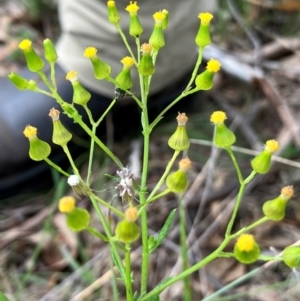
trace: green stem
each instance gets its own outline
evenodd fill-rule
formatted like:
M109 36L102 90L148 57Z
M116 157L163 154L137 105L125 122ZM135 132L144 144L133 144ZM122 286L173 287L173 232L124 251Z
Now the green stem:
M44 161L55 169L59 172L66 176L66 177L70 177L70 174L69 174L61 169L61 167L60 167L54 163L54 162L47 158L45 158Z
M126 249L127 251L125 253L125 260L126 278L126 284L125 282L126 288L126 299L127 301L131 301L133 300L132 287L131 270L131 266L130 249L130 244L126 244Z
M242 199L246 185L253 179L256 173L257 172L252 171L250 175L241 183L237 198L232 215L227 227L225 235L225 237L229 237L231 233L236 216Z
M164 172L164 173L157 184L156 185L147 199L146 202L150 202L148 201L151 200L151 199L160 188L163 184L165 180L165 179L169 173L176 159L180 152L181 151L175 151L171 159L168 163Z
M226 148L226 150L228 153L232 161L237 173L240 185L241 184L242 184L244 180L240 170L239 166L233 153L230 147Z
M116 102L116 98L114 98L106 110L98 120L96 123L97 128L99 125L103 120L115 104Z
M140 38L136 37L135 42L136 42L137 50L137 63L136 67L138 67L138 65L140 62L141 53Z
M121 275L124 280L126 279L125 269L121 258L118 252L118 250L116 246L116 242L112 239L112 236L109 225L104 216L101 209L98 204L96 200L92 195L90 198L93 205L100 220L107 237L109 240L111 251L112 256Z
M50 65L50 75L52 84L55 90L57 90L57 87L55 75L55 62L49 63Z
M165 189L164 191L154 196L150 199L148 198L147 200L143 206L145 206L160 198L165 195L171 192L171 190L169 189ZM142 208L141 204L140 206L139 204L138 208Z
M62 145L62 147L67 156L73 170L74 174L78 175L81 179L80 174L77 168L69 151L67 144L64 145Z
M90 232L93 235L97 237L106 242L110 242L109 241L108 237L107 237L104 235L100 233L93 228L91 227L87 227L86 230Z
M182 193L178 198L179 212L179 216L180 238L180 246L182 262L182 271L183 271L187 270L189 266L188 253L187 246L186 225L185 210L183 202L183 196ZM189 276L187 276L183 279L184 287L183 296L185 301L192 301L191 288Z

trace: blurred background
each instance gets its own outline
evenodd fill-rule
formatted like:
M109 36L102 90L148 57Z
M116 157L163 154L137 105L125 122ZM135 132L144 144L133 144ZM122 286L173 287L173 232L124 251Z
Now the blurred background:
M193 163L193 170L189 173L190 185L184 200L188 216L189 252L191 264L195 263L218 246L222 240L230 215L238 188L238 182L232 165L227 155L211 146L213 128L208 120L214 110L226 111L228 118L227 124L235 131L237 138L235 154L245 176L251 172L250 160L263 146L266 140L277 139L281 146L270 172L263 176L258 176L248 187L238 214L235 230L247 225L262 217L261 206L265 201L276 197L284 185L294 185L295 197L289 202L285 219L279 223L269 222L255 229L253 233L264 255L278 255L286 246L300 241L300 204L299 200L300 164L300 139L299 128L300 106L300 0L219 0L211 27L212 45L207 48L204 55L205 59L215 58L221 61L222 71L216 75L214 87L210 92L196 94L192 103L182 104L179 108L189 116L188 133L192 143L188 154ZM58 173L53 172L38 181L50 181L46 188L40 188L30 193L16 193L14 197L0 199L0 291L5 292L11 300L55 300L59 301L78 300L111 300L112 290L108 246L85 233L75 234L67 228L64 217L57 212L57 202L60 197L72 193ZM232 288L211 300L279 301L284 300L300 300L300 271L292 271L281 263L265 265L261 262L248 266L240 264L235 259L219 259L192 276L194 300L201 300L235 280L240 279ZM55 41L60 33L56 1L46 0L0 0L0 76L5 77L11 71L17 71L24 66L25 61L18 47L20 40L27 38L32 40L36 49L42 52L42 41L46 37ZM149 190L155 186L172 154L166 142L175 129L177 112L169 113L154 131L152 135L149 181ZM150 288L172 273L180 272L179 257L179 230L176 221L165 242L151 257ZM118 131L109 115L106 121L106 141L122 161L133 165L140 161L141 151L140 133L132 131L115 139L114 131ZM102 198L110 200L114 204L120 204L114 182L104 174L115 174L115 167L99 152L96 157L93 180L93 186ZM177 206L177 199L171 194L162 198L149 207L150 227L152 233L159 231L170 211ZM75 161L84 175L86 173L88 152L83 149L88 144L88 140L78 139L77 143L84 147ZM181 300L182 284L178 283L162 294L165 300ZM88 199L81 199L79 205L91 210L93 216L93 210ZM136 262L140 259L139 242L133 245ZM134 274L138 279L138 264L133 266ZM88 287L84 297L74 297ZM96 217L93 225L101 231Z

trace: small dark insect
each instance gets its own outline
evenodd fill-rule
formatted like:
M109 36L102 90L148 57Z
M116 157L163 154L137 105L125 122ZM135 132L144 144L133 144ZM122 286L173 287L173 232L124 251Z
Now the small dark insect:
M126 94L127 93L123 90L117 87L115 87L114 92L114 96L118 101L121 97L122 99Z

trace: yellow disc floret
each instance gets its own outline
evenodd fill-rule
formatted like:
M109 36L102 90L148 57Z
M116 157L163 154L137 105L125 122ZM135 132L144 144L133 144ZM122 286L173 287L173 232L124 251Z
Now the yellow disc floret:
M214 59L210 59L207 64L206 69L211 72L214 73L218 72L220 69L221 65L219 61Z
M282 188L281 193L281 197L286 200L288 200L293 197L294 193L294 191L293 186L286 186Z
M217 111L213 112L210 118L210 121L215 124L219 124L224 122L227 118L226 113L222 111Z
M154 12L153 17L156 23L162 23L162 21L166 18L166 14L164 12L160 11L155 13Z
M107 6L111 8L111 7L115 7L115 1L110 0L107 2Z
M279 148L279 143L275 140L269 140L266 142L265 149L265 150L269 151L271 153L276 152Z
M241 251L249 252L253 250L255 246L255 241L253 235L249 234L242 234L238 239L236 245L236 246L240 252Z
M131 13L135 14L139 9L139 5L138 7L137 2L130 1L130 4L124 9L127 11L131 14Z
M134 65L134 59L132 57L126 56L128 57L124 57L121 61L121 63L125 66L123 67L130 68Z
M75 207L75 199L73 197L69 196L65 197L64 197L59 200L59 204L58 207L60 212L64 213L68 213L74 209Z
M25 51L31 49L32 42L28 39L25 39L19 43L19 47L20 49Z
M198 16L201 21L202 24L209 24L212 19L213 19L213 15L210 13L206 12L204 13L199 13L199 15Z
M151 54L153 48L151 44L145 43L141 45L141 50L143 54Z
M93 58L95 57L97 53L97 49L94 47L87 47L84 52L84 56L88 58Z
M73 71L69 71L66 76L66 79L72 82L77 81L78 79L77 74L79 73L76 71L71 70Z
M34 126L27 125L24 130L23 133L25 136L26 137L31 140L35 138L36 138L37 134L37 128L33 127Z

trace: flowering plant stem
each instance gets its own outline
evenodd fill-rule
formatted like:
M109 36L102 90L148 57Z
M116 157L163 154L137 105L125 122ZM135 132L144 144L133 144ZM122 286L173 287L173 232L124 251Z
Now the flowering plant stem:
M126 288L126 293L127 301L131 301L133 300L132 287L132 283L131 266L130 250L131 250L130 244L126 244L125 260L126 278L126 284L125 282Z

